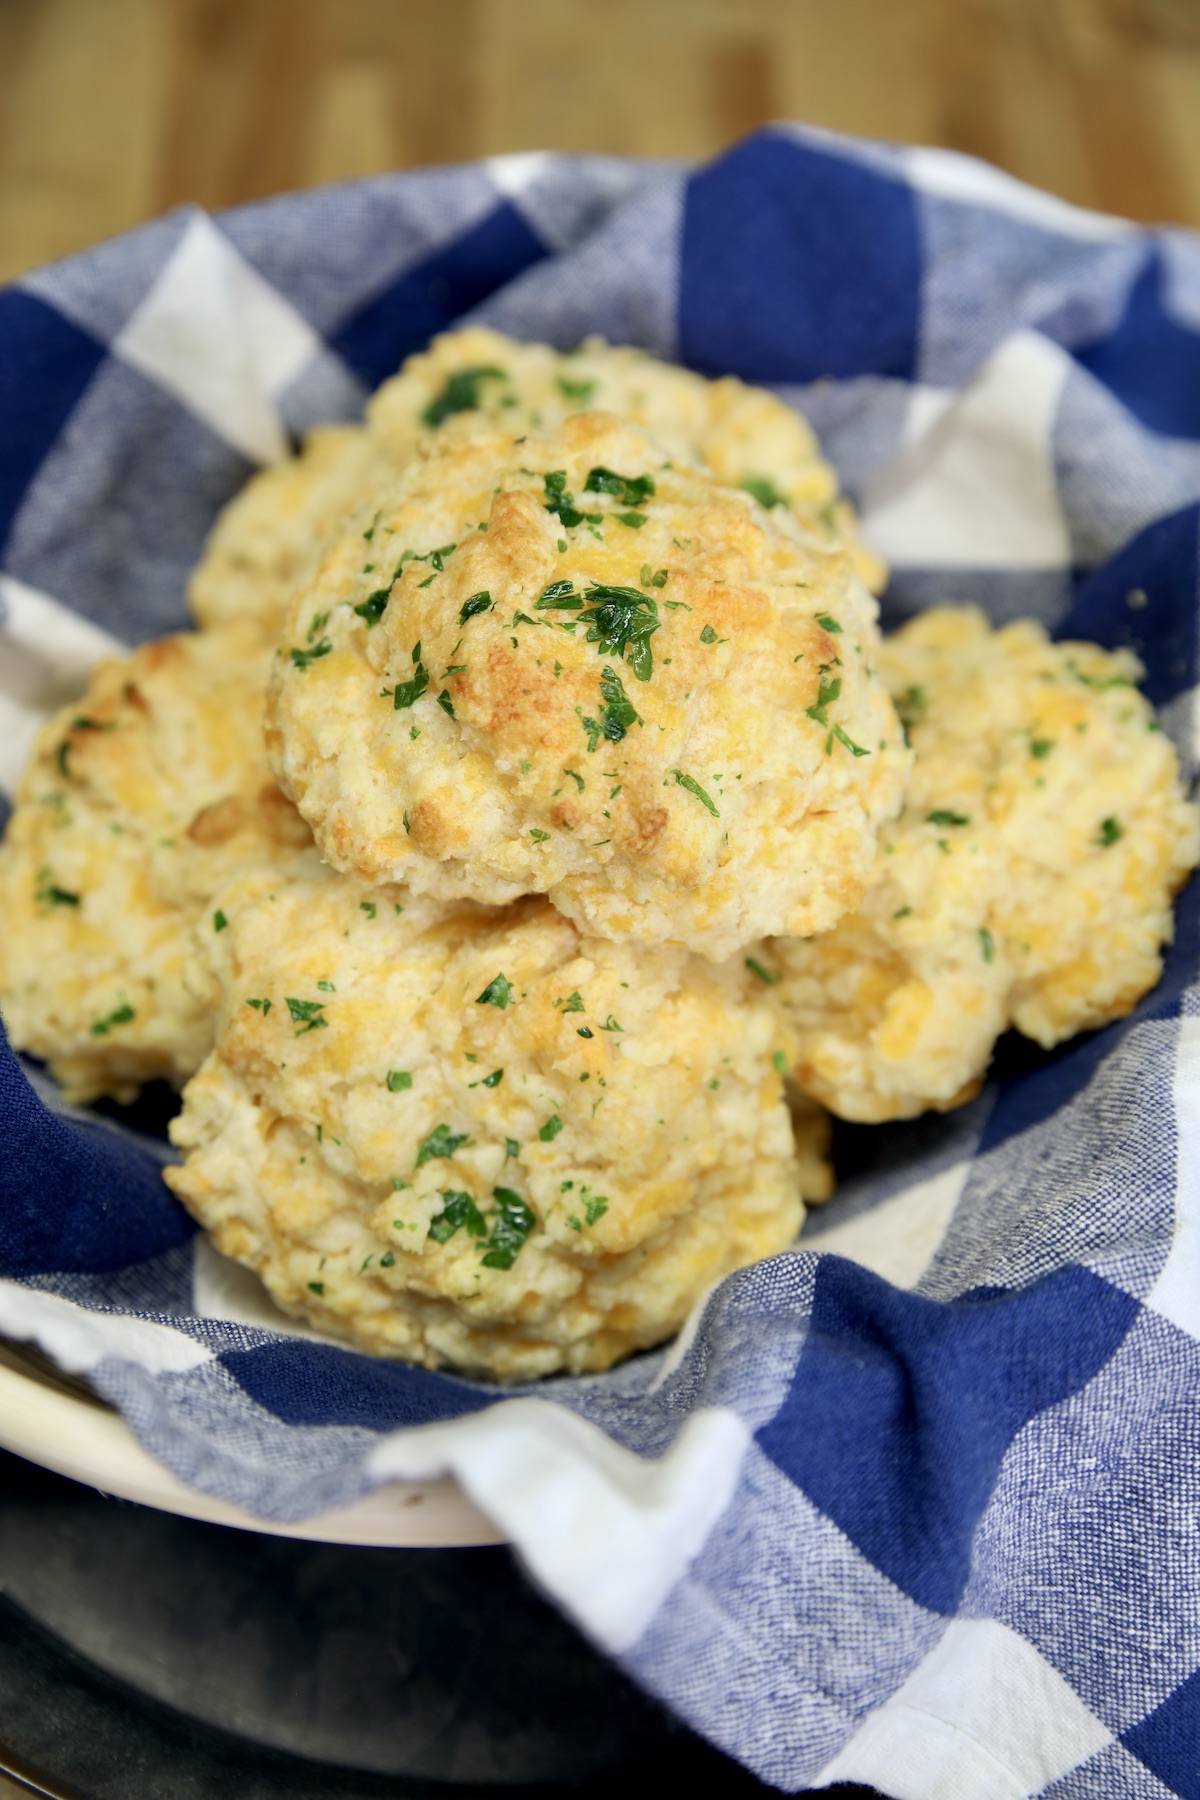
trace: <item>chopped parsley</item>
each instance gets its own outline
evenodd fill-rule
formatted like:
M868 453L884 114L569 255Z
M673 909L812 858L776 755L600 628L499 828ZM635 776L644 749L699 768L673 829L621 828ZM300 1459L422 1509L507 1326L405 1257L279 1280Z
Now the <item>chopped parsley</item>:
M577 1035L585 1039L589 1039L593 1038L594 1034L587 1026L578 1029Z
M643 722L625 693L622 681L610 666L604 666L599 683L602 704L598 721L584 717L581 710L577 709L587 736L589 753L593 753L602 737L611 742L621 742L631 724Z
M489 983L478 997L476 1003L493 1005L504 1011L507 1007L514 990L502 972Z
M386 1084L387 1090L393 1093L411 1090L413 1083L411 1071L393 1070L387 1073Z
M629 507L639 507L656 492L653 478L648 474L630 478L623 477L601 465L590 470L585 483L585 492L610 494Z
M536 843L540 843L550 840L551 833L539 828L530 828L530 836Z
M229 922L223 911L218 909L213 915L213 927L214 933L218 933L227 928Z
M480 1084L490 1089L496 1088L503 1079L504 1069L501 1067L490 1072L487 1076L483 1077Z
M827 632L834 634L841 634L842 628L839 622L828 613L816 614L816 623Z
M563 1122L559 1116L553 1115L539 1128L539 1140L546 1143L552 1142L563 1129Z
M481 1260L484 1267L506 1270L511 1267L536 1222L536 1217L528 1203L512 1190L498 1186L493 1191L496 1209L492 1217L492 1227L487 1249Z
M584 1216L586 1226L593 1226L608 1211L608 1201L606 1196L597 1195L586 1200Z
M322 1015L326 1003L308 1001L292 997L285 997L292 1021L302 1028L293 1034L298 1036L317 1029L327 1027L328 1021Z
M438 704L451 718L455 717L453 702L447 690L443 689L437 696L437 700Z
M1091 841L1098 847L1112 847L1124 834L1123 828L1115 817L1109 815L1101 822L1097 836Z
M586 1006L579 992L575 991L562 1003L563 1013L580 1013L586 1011Z
M573 581L567 578L546 585L535 603L535 610L581 610L584 601L576 594Z
M380 1266L384 1268L389 1268L395 1265L395 1255L390 1249L380 1256Z
M387 605L391 587L379 589L369 595L367 599L353 608L354 613L363 618L368 628L374 627L379 621Z
M468 1134L452 1134L447 1123L439 1123L419 1147L415 1168L419 1169L426 1163L432 1160L452 1157L460 1146L468 1142Z
M841 678L832 678L821 672L817 700L814 705L806 709L807 716L823 727L828 726L827 708L837 700L841 691Z
M35 891L35 901L40 904L78 907L82 901L80 895L56 885L50 879L50 870L44 869L39 871L37 887Z
M616 1020L614 1015L610 1013L605 1021L599 1028L602 1031L623 1033L623 1026Z
M319 1296L323 1296L325 1290L323 1282L313 1281L307 1284L309 1291Z
M112 1028L125 1024L133 1020L136 1012L129 1004L122 1004L104 1018L96 1021L90 1026L90 1035L97 1037L106 1036Z
M330 653L333 646L327 638L322 638L319 642L308 648L290 648L290 654L291 660L296 669L301 670L307 669L312 662Z
M410 708L426 690L429 684L428 671L414 654L415 671L413 676L408 682L397 683L393 691L394 711Z
M423 423L435 429L454 413L478 409L481 404L481 387L485 380L508 380L506 371L494 365L483 365L456 371L449 376L441 392L427 405L422 414Z
M641 568L639 575L639 581L643 587L652 587L659 589L666 585L669 575L668 569L664 568L655 571L649 563L644 563Z
M250 1007L261 1012L264 1017L270 1012L272 1005L272 1001L268 998L248 998L245 1003Z
M588 624L587 641L595 644L601 654L618 654L627 662L639 680L647 681L651 678L653 661L650 639L660 626L656 602L637 588L597 584L593 583L583 597L587 607L581 618Z
M326 979L320 979L315 983L319 991L336 992L335 984Z
M464 624L470 619L490 609L493 604L489 590L481 590L467 599L460 610L459 623Z
M579 525L584 521L585 515L575 507L574 497L566 487L566 471L559 470L546 473L543 478L544 488L544 509L559 518L561 524L568 528ZM594 515L595 521L599 520L600 515Z
M678 769L670 770L677 784L685 789L696 797L715 818L720 816L717 806L705 789L691 776Z
M984 963L990 963L994 960L995 952L994 940L989 930L985 927L980 927L978 932Z
M763 963L753 957L745 957L744 962L745 967L766 985L775 985L782 979L781 972L767 969Z
M785 1052L779 1048L772 1052L772 1063L777 1072L782 1076L786 1075L788 1071L788 1059Z
M516 1158L519 1154L520 1146L517 1140L506 1138L506 1161L511 1158Z
M584 791L585 785L585 781L581 774L572 769L566 768L562 772L576 782L579 792Z
M768 477L748 475L742 478L741 485L743 490L749 492L762 506L768 510L780 505L786 505L786 498Z
M1041 739L1033 739L1030 743L1030 753L1033 758L1040 760L1047 758L1054 746L1053 740Z
M586 406L593 396L597 385L596 381L588 379L574 380L559 375L555 382L565 399L577 401L582 405Z
M936 809L926 816L926 822L943 827L965 827L971 823L970 816L957 813L947 809Z
M441 1193L444 1204L443 1211L433 1218L429 1227L428 1236L441 1244L447 1243L459 1229L464 1229L471 1237L482 1238L487 1235L487 1225L474 1199L467 1192L450 1190Z
M925 688L915 684L909 686L904 692L894 698L894 704L908 741L909 730L923 718L928 704Z
M366 914L368 919L373 921L377 915L377 904L372 901L364 901L359 903L360 909Z
M831 753L833 741L838 741L856 757L869 755L870 751L856 744L840 724L834 723L831 728L826 744L826 755Z
M705 625L700 634L700 642L707 644L711 644L717 641L717 632L709 625Z

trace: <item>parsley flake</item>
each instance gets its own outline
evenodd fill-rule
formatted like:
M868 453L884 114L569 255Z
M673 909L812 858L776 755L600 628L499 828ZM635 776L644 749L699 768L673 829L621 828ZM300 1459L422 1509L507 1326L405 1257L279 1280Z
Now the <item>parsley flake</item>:
M498 1187L493 1190L493 1197L496 1202L488 1248L481 1261L483 1267L505 1270L510 1269L536 1222L536 1217L532 1209L523 1198L510 1189Z
M606 1196L597 1195L585 1201L584 1219L586 1225L593 1226L608 1211L608 1201Z
M563 1004L563 1013L578 1013L586 1011L586 1006L579 992L575 990Z
M785 497L770 479L764 476L746 475L741 482L741 488L752 495L763 507L769 510L777 506L786 505Z
M573 380L560 375L556 380L556 384L564 397L578 402L585 407L593 396L597 385L596 381L588 379Z
M295 1032L295 1037L317 1029L326 1027L329 1021L321 1016L324 1010L325 1003L308 1001L293 997L285 997L292 1021L300 1025L301 1029Z
M563 1129L563 1121L556 1115L551 1115L539 1129L539 1140L546 1143L552 1142Z
M488 1004L496 1006L502 1011L506 1009L514 989L501 972L488 984L477 999L476 1004Z
M465 624L469 619L489 610L493 604L489 590L481 590L467 599L460 610L459 619L459 624Z
M213 915L213 927L214 933L218 933L227 928L229 922L223 911L218 909Z
M455 371L448 378L441 392L427 405L422 414L422 420L429 427L436 428L452 415L459 412L478 409L481 404L481 387L485 380L507 381L508 377L506 371L494 365L484 365Z
M440 1123L421 1144L418 1151L415 1168L419 1169L426 1163L432 1160L452 1157L458 1148L469 1141L467 1134L452 1134L447 1123Z
M530 837L537 843L541 843L549 840L551 834L543 829L537 828L530 828Z
M842 630L841 624L828 613L816 614L816 623L826 631L833 634L840 634Z
M373 921L377 915L377 906L375 902L369 901L364 901L359 903L360 909L367 915L368 919Z
M1115 817L1109 816L1101 822L1097 836L1091 841L1095 846L1107 848L1115 844L1124 834L1123 828Z
M926 816L926 821L942 827L965 827L971 823L970 816L957 813L947 809L936 809Z
M316 660L323 657L331 652L333 646L328 639L324 638L309 648L290 648L290 659L297 670L305 670Z
M429 684L428 672L420 661L414 657L415 668L413 677L407 682L397 683L393 691L394 710L402 710L412 707L426 690Z
M136 1015L134 1009L126 1003L117 1008L104 1018L96 1021L90 1026L90 1035L97 1037L106 1036L112 1028L132 1021Z
M781 972L770 970L760 961L753 957L745 957L744 962L745 967L766 985L775 985L782 979Z
M994 940L989 930L985 927L980 927L978 932L984 963L990 963L994 960L995 952Z
M625 660L639 680L648 681L652 676L653 660L650 639L660 626L656 602L639 589L593 583L584 595L586 607L581 619L588 624L587 641L596 645L601 654L618 654Z
M841 691L841 678L830 678L823 672L820 676L817 702L806 710L807 716L823 727L828 726L827 707L837 700Z
M670 770L677 784L693 794L706 808L713 817L720 817L719 810L709 794L705 790L694 778L678 769Z
M412 1072L399 1070L392 1070L387 1073L386 1084L387 1090L393 1093L411 1090L413 1083Z
M380 588L371 594L361 603L354 606L353 611L364 620L368 628L373 628L379 621L387 605L391 588Z
M245 1003L250 1007L261 1012L264 1017L270 1012L272 1005L272 1001L268 998L248 998Z
M474 1199L466 1192L450 1190L441 1193L444 1204L443 1211L431 1220L427 1236L444 1245L460 1229L465 1229L469 1236L483 1239L487 1234L487 1225Z
M590 470L585 483L585 491L612 495L629 507L638 507L655 494L655 482L649 474L631 478L623 477L602 466L597 466Z

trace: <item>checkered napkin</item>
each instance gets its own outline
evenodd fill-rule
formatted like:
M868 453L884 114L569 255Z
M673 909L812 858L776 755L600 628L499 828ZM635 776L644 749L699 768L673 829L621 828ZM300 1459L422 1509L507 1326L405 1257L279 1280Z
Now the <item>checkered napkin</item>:
M1129 1020L1050 1055L1005 1045L982 1096L951 1116L840 1134L841 1190L796 1248L723 1282L676 1345L598 1378L557 1380L504 1399L480 1384L362 1358L247 1309L159 1181L160 1143L63 1107L39 1071L0 1064L0 1330L36 1340L117 1404L148 1447L189 1483L279 1520L310 1515L386 1479L449 1470L512 1538L538 1582L643 1684L767 1781L785 1789L857 1778L904 1800L1200 1796L1200 886L1184 894L1165 979ZM1135 647L1190 774L1194 769L1200 434L1200 241L1078 211L964 158L777 127L702 169L537 155L377 179L208 217L188 209L0 291L0 594L4 604L0 738L12 774L36 721L102 650L182 625L182 584L218 504L314 421L356 413L369 389L436 331L465 316L568 347L589 331L774 388L812 417L893 573L890 622L936 599L980 600L998 620L1032 612L1057 631Z

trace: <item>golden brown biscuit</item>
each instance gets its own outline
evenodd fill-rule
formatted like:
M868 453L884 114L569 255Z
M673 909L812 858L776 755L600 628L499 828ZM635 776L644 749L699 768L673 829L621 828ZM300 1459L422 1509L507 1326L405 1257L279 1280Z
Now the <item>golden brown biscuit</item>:
M274 887L253 877L219 896L229 929L203 938L221 1008L217 1048L190 1084L172 1134L188 1159L166 1179L223 1251L256 1269L281 1307L374 1353L515 1381L559 1370L596 1370L672 1334L713 1279L791 1243L803 1216L800 1177L779 1070L787 1051L778 1021L739 962L719 969L684 952L587 939L541 899L500 911L413 898L404 888L366 886L331 875ZM806 1160L818 1188L828 1182L812 1119L805 1125Z
M87 1100L103 1093L130 1100L141 1083L158 1077L182 1085L211 1047L215 1022L184 982L192 922L205 913L212 892L241 869L265 864L283 871L318 865L308 829L271 780L262 743L262 694L269 658L254 627L242 625L163 639L96 668L85 695L46 724L21 785L0 857L0 1003L11 1042L47 1061L70 1099Z
M1051 644L1039 624L1022 621L994 631L976 608L939 608L920 616L884 643L880 665L910 731L916 758L904 813L882 834L877 876L859 912L822 937L773 944L766 972L783 974L775 993L799 1040L795 1078L809 1093L846 1118L875 1121L955 1106L978 1090L999 1033L1012 1024L1045 1047L1126 1014L1160 976L1162 947L1172 936L1171 898L1200 858L1200 814L1181 792L1176 754L1134 684L1142 671L1131 653L1071 642Z
M909 753L874 663L875 606L844 553L815 552L789 520L703 475L675 468L643 431L604 414L578 414L554 435L512 437L470 420L441 430L371 513L353 517L291 607L268 698L268 743L274 769L334 866L370 881L404 880L418 892L497 903L540 891L588 931L647 942L676 942L718 959L766 932L824 930L861 899L880 821L897 812Z
M707 466L720 481L751 488L765 504L788 507L817 547L848 549L867 586L880 590L884 567L859 541L855 518L805 419L773 395L729 377L714 382L630 348L614 348L594 338L571 356L539 344L521 344L485 328L471 327L439 336L378 391L369 406L366 426L325 427L310 434L299 457L257 474L219 516L188 591L192 612L202 627L235 618L259 618L266 635L277 633L286 603L344 514L403 469L428 431L465 412L514 432L556 429L573 413L590 408L610 411L644 424L677 462Z

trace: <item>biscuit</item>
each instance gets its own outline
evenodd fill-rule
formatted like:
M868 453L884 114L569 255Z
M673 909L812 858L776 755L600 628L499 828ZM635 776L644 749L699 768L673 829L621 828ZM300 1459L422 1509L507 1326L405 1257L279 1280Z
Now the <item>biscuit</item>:
M675 461L705 466L721 481L750 488L766 504L788 508L817 547L847 548L860 575L875 592L883 585L884 567L860 541L853 512L804 418L773 395L729 377L714 382L630 348L614 348L595 338L569 356L539 344L521 344L480 326L440 335L376 393L369 406L366 426L327 426L311 433L300 456L257 474L220 514L188 589L191 612L202 627L237 618L257 618L267 636L277 633L286 603L344 514L398 474L429 430L466 413L514 432L557 429L570 414L592 406L644 423Z
M243 868L265 864L282 870L319 866L310 833L271 779L262 742L262 691L270 658L253 627L241 625L166 638L96 667L84 696L46 723L21 784L0 857L0 901L6 928L0 939L0 1004L12 1044L47 1061L70 1100L83 1101L105 1094L131 1101L142 1083L159 1077L179 1086L202 1062L213 1042L214 1020L185 981L192 923L207 911L210 894Z
M998 1034L1011 1024L1045 1048L1125 1015L1160 977L1163 946L1172 938L1171 899L1200 859L1200 811L1182 795L1176 754L1135 684L1142 670L1132 654L1083 643L1051 643L1038 624L1020 621L997 630L974 608L939 608L923 614L885 642L879 664L909 730L916 757L904 812L881 836L878 873L859 911L822 937L771 944L766 973L782 976L773 993L799 1042L794 1076L803 1089L845 1118L870 1122L956 1106L979 1090Z
M400 887L370 887L331 874L283 885L252 876L219 896L229 929L201 936L221 1014L216 1049L189 1085L171 1136L188 1155L165 1178L223 1251L255 1269L282 1308L373 1353L513 1382L561 1370L597 1370L675 1333L706 1286L729 1271L788 1246L802 1220L801 1178L779 1069L789 1054L779 1021L740 962L717 968L683 951L590 940L539 898L499 911L416 898ZM819 1148L820 1118L802 1124L806 1177L824 1192L830 1178Z
M496 904L539 891L591 933L686 945L718 960L765 933L825 930L862 898L879 822L897 812L909 757L888 694L875 670L875 604L844 553L815 550L789 518L670 460L646 433L607 414L578 414L554 434L511 436L469 418L428 440L391 491L348 523L291 605L268 696L267 741L277 778L311 824L328 862L367 881L404 881L420 893Z

